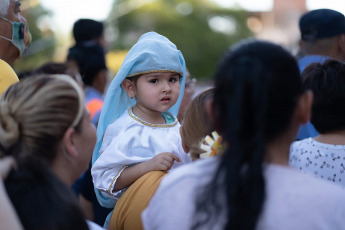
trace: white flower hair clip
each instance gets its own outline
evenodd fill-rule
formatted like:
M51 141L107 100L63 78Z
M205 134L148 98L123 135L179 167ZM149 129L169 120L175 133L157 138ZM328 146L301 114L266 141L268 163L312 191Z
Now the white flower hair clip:
M204 143L201 143L200 148L204 150L206 152L201 154L200 153L200 158L207 158L216 155L218 156L221 155L224 149L223 145L222 144L222 137L215 131L212 132L212 136L211 138L208 134L205 138L204 141Z

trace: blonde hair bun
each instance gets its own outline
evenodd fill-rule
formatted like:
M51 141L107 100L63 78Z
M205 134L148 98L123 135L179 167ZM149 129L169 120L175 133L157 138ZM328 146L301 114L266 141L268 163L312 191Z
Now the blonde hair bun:
M0 142L3 147L7 149L12 146L15 142L17 142L19 135L19 126L17 122L11 113L10 108L7 102L1 101L3 102L0 102L0 138Z

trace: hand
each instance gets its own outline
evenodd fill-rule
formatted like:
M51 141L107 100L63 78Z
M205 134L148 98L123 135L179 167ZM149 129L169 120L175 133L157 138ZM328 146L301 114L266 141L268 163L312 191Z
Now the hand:
M16 166L16 162L14 158L9 156L8 156L1 159L0 160L0 178L3 180L7 177L12 168L15 168Z
M164 152L157 155L147 162L150 171L157 171L155 170L167 171L171 168L174 162L175 161L180 162L180 160L177 156L173 154L168 152Z

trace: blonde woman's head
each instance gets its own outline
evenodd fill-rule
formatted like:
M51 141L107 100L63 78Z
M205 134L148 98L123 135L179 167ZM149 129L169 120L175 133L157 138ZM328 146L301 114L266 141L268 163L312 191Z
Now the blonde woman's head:
M71 127L75 128L78 133L81 129L80 124L83 116L84 108L84 98L82 90L79 86L70 76L62 75L42 75L40 76L34 76L25 79L7 89L0 98L0 147L2 154L24 157L31 154L35 154L40 156L52 163L57 155L59 145L67 129Z

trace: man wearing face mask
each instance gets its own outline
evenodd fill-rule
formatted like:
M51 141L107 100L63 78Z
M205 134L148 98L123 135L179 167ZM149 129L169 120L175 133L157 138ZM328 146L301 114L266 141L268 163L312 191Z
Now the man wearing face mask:
M10 66L14 63L16 59L20 57L24 53L28 46L31 40L26 20L21 14L20 5L22 4L17 0L0 0L0 94L10 85L18 81L18 78Z

